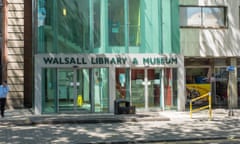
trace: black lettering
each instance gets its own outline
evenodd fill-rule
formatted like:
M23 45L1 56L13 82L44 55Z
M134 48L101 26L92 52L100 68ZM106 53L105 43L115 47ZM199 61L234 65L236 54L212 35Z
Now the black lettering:
M53 60L53 58L48 58L50 57L45 58L45 56L43 59L45 64L52 64Z

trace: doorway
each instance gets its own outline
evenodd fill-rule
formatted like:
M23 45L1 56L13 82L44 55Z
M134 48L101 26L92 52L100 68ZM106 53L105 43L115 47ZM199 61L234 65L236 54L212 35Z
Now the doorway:
M213 96L214 102L213 100L215 107L227 107L228 103L228 96L227 92L228 86L228 71L225 69L228 67L215 67L214 70L214 76L215 80L213 84Z
M176 109L177 105L177 68L143 68L139 69L121 68L116 68L116 99L125 99L130 101L132 105L136 106L138 111L145 110L151 111L152 110L175 109Z
M58 90L58 96L57 100L58 104L58 110L59 112L70 111L81 111L90 112L92 107L91 103L91 99L89 75L89 69L59 69L58 72L58 76L57 80L58 80L57 84Z
M43 113L77 113L75 112L82 113L105 112L109 112L109 99L108 88L109 90L108 82L109 84L108 77L108 68L68 68L54 69L52 68L43 70L44 79L43 83L44 87L43 92L45 95L42 96L43 102Z
M186 108L189 108L190 100L209 93L211 92L211 80L210 82L211 74L211 68L207 66L194 66L192 67L187 67L186 70L186 105L185 103ZM193 106L197 106L198 107L204 105L206 105L208 99L207 98L203 98L193 103Z

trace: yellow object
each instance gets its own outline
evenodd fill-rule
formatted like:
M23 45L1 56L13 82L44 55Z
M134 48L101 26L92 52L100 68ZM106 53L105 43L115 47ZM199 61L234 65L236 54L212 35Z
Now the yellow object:
M186 84L187 90L187 94L188 92L191 96L191 99L198 97L210 92L211 86L210 84ZM209 97L205 97L205 98L201 100L205 101L209 101L208 100L207 98Z
M211 86L210 84L186 84L186 87L191 90L193 89L199 92L201 94L199 95L203 95L209 92L210 92Z
M82 106L83 104L83 99L82 95L78 95L77 100L77 104L78 106Z
M192 113L195 112L205 109L207 109L208 107L209 111L209 120L212 120L212 108L211 104L212 102L210 93L207 93L203 95L196 98L190 100L190 116L192 119ZM208 99L208 105L199 107L200 108L193 109L192 104L192 102L205 98L206 96Z
M67 14L67 9L65 8L63 8L63 16L66 16Z

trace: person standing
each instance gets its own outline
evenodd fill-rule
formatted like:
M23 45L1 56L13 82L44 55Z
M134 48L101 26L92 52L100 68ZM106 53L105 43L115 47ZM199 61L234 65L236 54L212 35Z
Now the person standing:
M4 117L4 112L6 103L6 99L9 91L9 86L7 85L7 81L3 81L2 85L0 87L0 103L1 117Z

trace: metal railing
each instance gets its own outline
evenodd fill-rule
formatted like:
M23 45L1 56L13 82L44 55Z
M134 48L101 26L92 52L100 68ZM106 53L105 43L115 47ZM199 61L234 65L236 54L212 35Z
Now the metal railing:
M209 110L209 119L212 120L212 105L211 107L212 101L210 93L205 94L203 95L190 100L190 116L192 119L192 113L195 112L206 109L208 108ZM207 102L208 100L208 105L203 106L193 109L192 104L194 102L198 100L203 99L204 98L208 98Z

